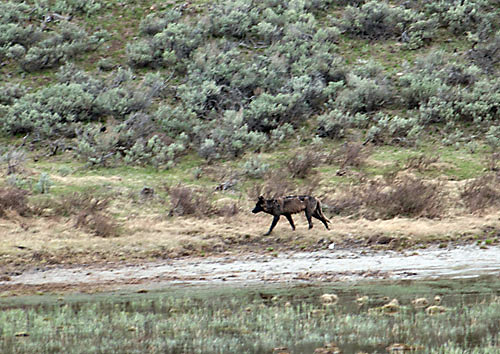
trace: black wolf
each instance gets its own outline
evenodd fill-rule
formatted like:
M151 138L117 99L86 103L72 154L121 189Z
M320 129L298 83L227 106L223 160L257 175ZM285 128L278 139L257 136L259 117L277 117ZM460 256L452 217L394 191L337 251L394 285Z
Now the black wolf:
M295 226L291 214L297 213L304 211L309 224L309 229L313 228L311 217L314 217L322 221L326 228L329 229L328 224L326 224L331 222L323 215L321 207L321 202L313 196L303 195L305 196L289 196L272 199L266 199L262 196L259 197L255 207L252 211L253 213L264 212L274 216L270 229L265 235L269 235L276 225L281 215L285 216L289 222L293 230L295 230Z

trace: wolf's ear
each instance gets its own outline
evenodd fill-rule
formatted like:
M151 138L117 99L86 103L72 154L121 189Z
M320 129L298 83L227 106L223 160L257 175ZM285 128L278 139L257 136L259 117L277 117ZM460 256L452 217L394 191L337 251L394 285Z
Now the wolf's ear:
M259 196L258 200L260 201L264 201L264 197L262 196L263 195Z

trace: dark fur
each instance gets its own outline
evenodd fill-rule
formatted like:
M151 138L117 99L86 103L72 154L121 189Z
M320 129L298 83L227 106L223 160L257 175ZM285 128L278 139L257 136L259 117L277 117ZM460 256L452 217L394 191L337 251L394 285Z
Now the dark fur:
M331 222L323 215L321 207L321 202L313 196L289 196L266 200L264 197L260 196L255 207L252 211L253 213L264 212L274 216L270 229L265 235L269 235L276 225L281 215L285 216L289 222L293 230L295 230L295 226L291 214L298 213L304 211L309 224L309 229L313 228L312 219L310 218L314 217L323 222L323 223L328 230L329 228L327 223Z

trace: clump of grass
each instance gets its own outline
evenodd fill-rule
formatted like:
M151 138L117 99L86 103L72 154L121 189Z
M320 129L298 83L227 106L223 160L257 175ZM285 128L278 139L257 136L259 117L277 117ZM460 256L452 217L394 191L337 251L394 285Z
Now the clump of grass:
M4 188L0 188L0 217L5 217L8 210L13 210L18 214L24 216L30 212L30 208L28 203L27 196L28 192L24 190L12 187L6 187Z
M430 166L435 163L439 161L439 156L427 156L423 154L416 156L412 156L408 158L405 164L405 168L408 169L414 169L420 172L424 171L429 170Z
M429 183L414 177L406 176L399 179L391 179L388 181L372 181L361 186L351 186L346 189L337 197L326 201L333 211L339 214L343 214L361 216L371 219L381 218L382 219L388 219L398 216L435 218L442 215L443 198L442 197L440 184Z
M228 202L230 203L225 203L219 206L217 206L216 214L220 216L229 217L239 214L241 210L241 209L237 202Z
M489 157L487 158L486 163L487 168L489 171L493 171L497 172L500 171L500 150L499 152L495 152L491 153Z
M177 185L164 187L170 199L170 205L169 216L210 216L217 214L218 210L213 204L207 192L202 190L196 190L193 188L180 184Z
M314 173L314 168L318 166L321 160L321 155L317 152L310 150L298 154L291 158L287 163L287 168L290 173L292 178L300 178L302 179Z
M78 206L76 217L76 222L75 226L78 228L84 228L93 232L96 236L107 237L118 236L118 228L116 222L107 214L106 210L108 209L110 201L108 198L98 198L81 194L74 194L69 203L75 203L68 206L75 212L75 206Z
M384 218L391 218L396 216L423 217L435 218L441 216L442 204L440 194L440 185L427 183L422 180L412 177L406 177L391 183L387 186L382 185L377 185L371 186L365 190L366 204L374 209L376 216Z
M75 227L84 229L93 233L97 236L104 237L109 237L118 236L119 232L119 228L117 223L109 214L108 210L110 205L111 199L104 196L97 196L91 192L84 192L76 193L68 194L55 197L51 197L40 200L36 202L35 211L39 215L70 217L75 217Z
M279 170L275 170L266 176L263 183L254 184L247 192L248 196L251 200L257 200L259 196L263 196L267 198L274 198L286 195L291 193L296 188L296 184L290 180L283 177L283 175Z
M93 232L96 236L105 237L111 237L118 236L118 226L116 222L109 216L102 212L100 212L94 209L90 208L91 209L84 210L77 215L76 227L84 228Z
M460 195L466 207L472 212L479 212L493 206L500 205L500 175L490 174L472 180L465 185L461 191Z
M329 164L338 164L341 170L343 170L349 167L354 168L359 168L364 165L371 152L371 148L362 143L358 143L346 143L344 144L326 157L325 162Z

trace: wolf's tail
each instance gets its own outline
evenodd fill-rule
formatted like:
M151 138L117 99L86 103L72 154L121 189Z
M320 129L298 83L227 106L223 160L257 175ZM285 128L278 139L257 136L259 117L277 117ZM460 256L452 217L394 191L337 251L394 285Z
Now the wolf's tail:
M316 210L317 214L321 216L326 222L331 223L331 222L324 214L323 215L321 202L318 198L317 203L317 205Z

